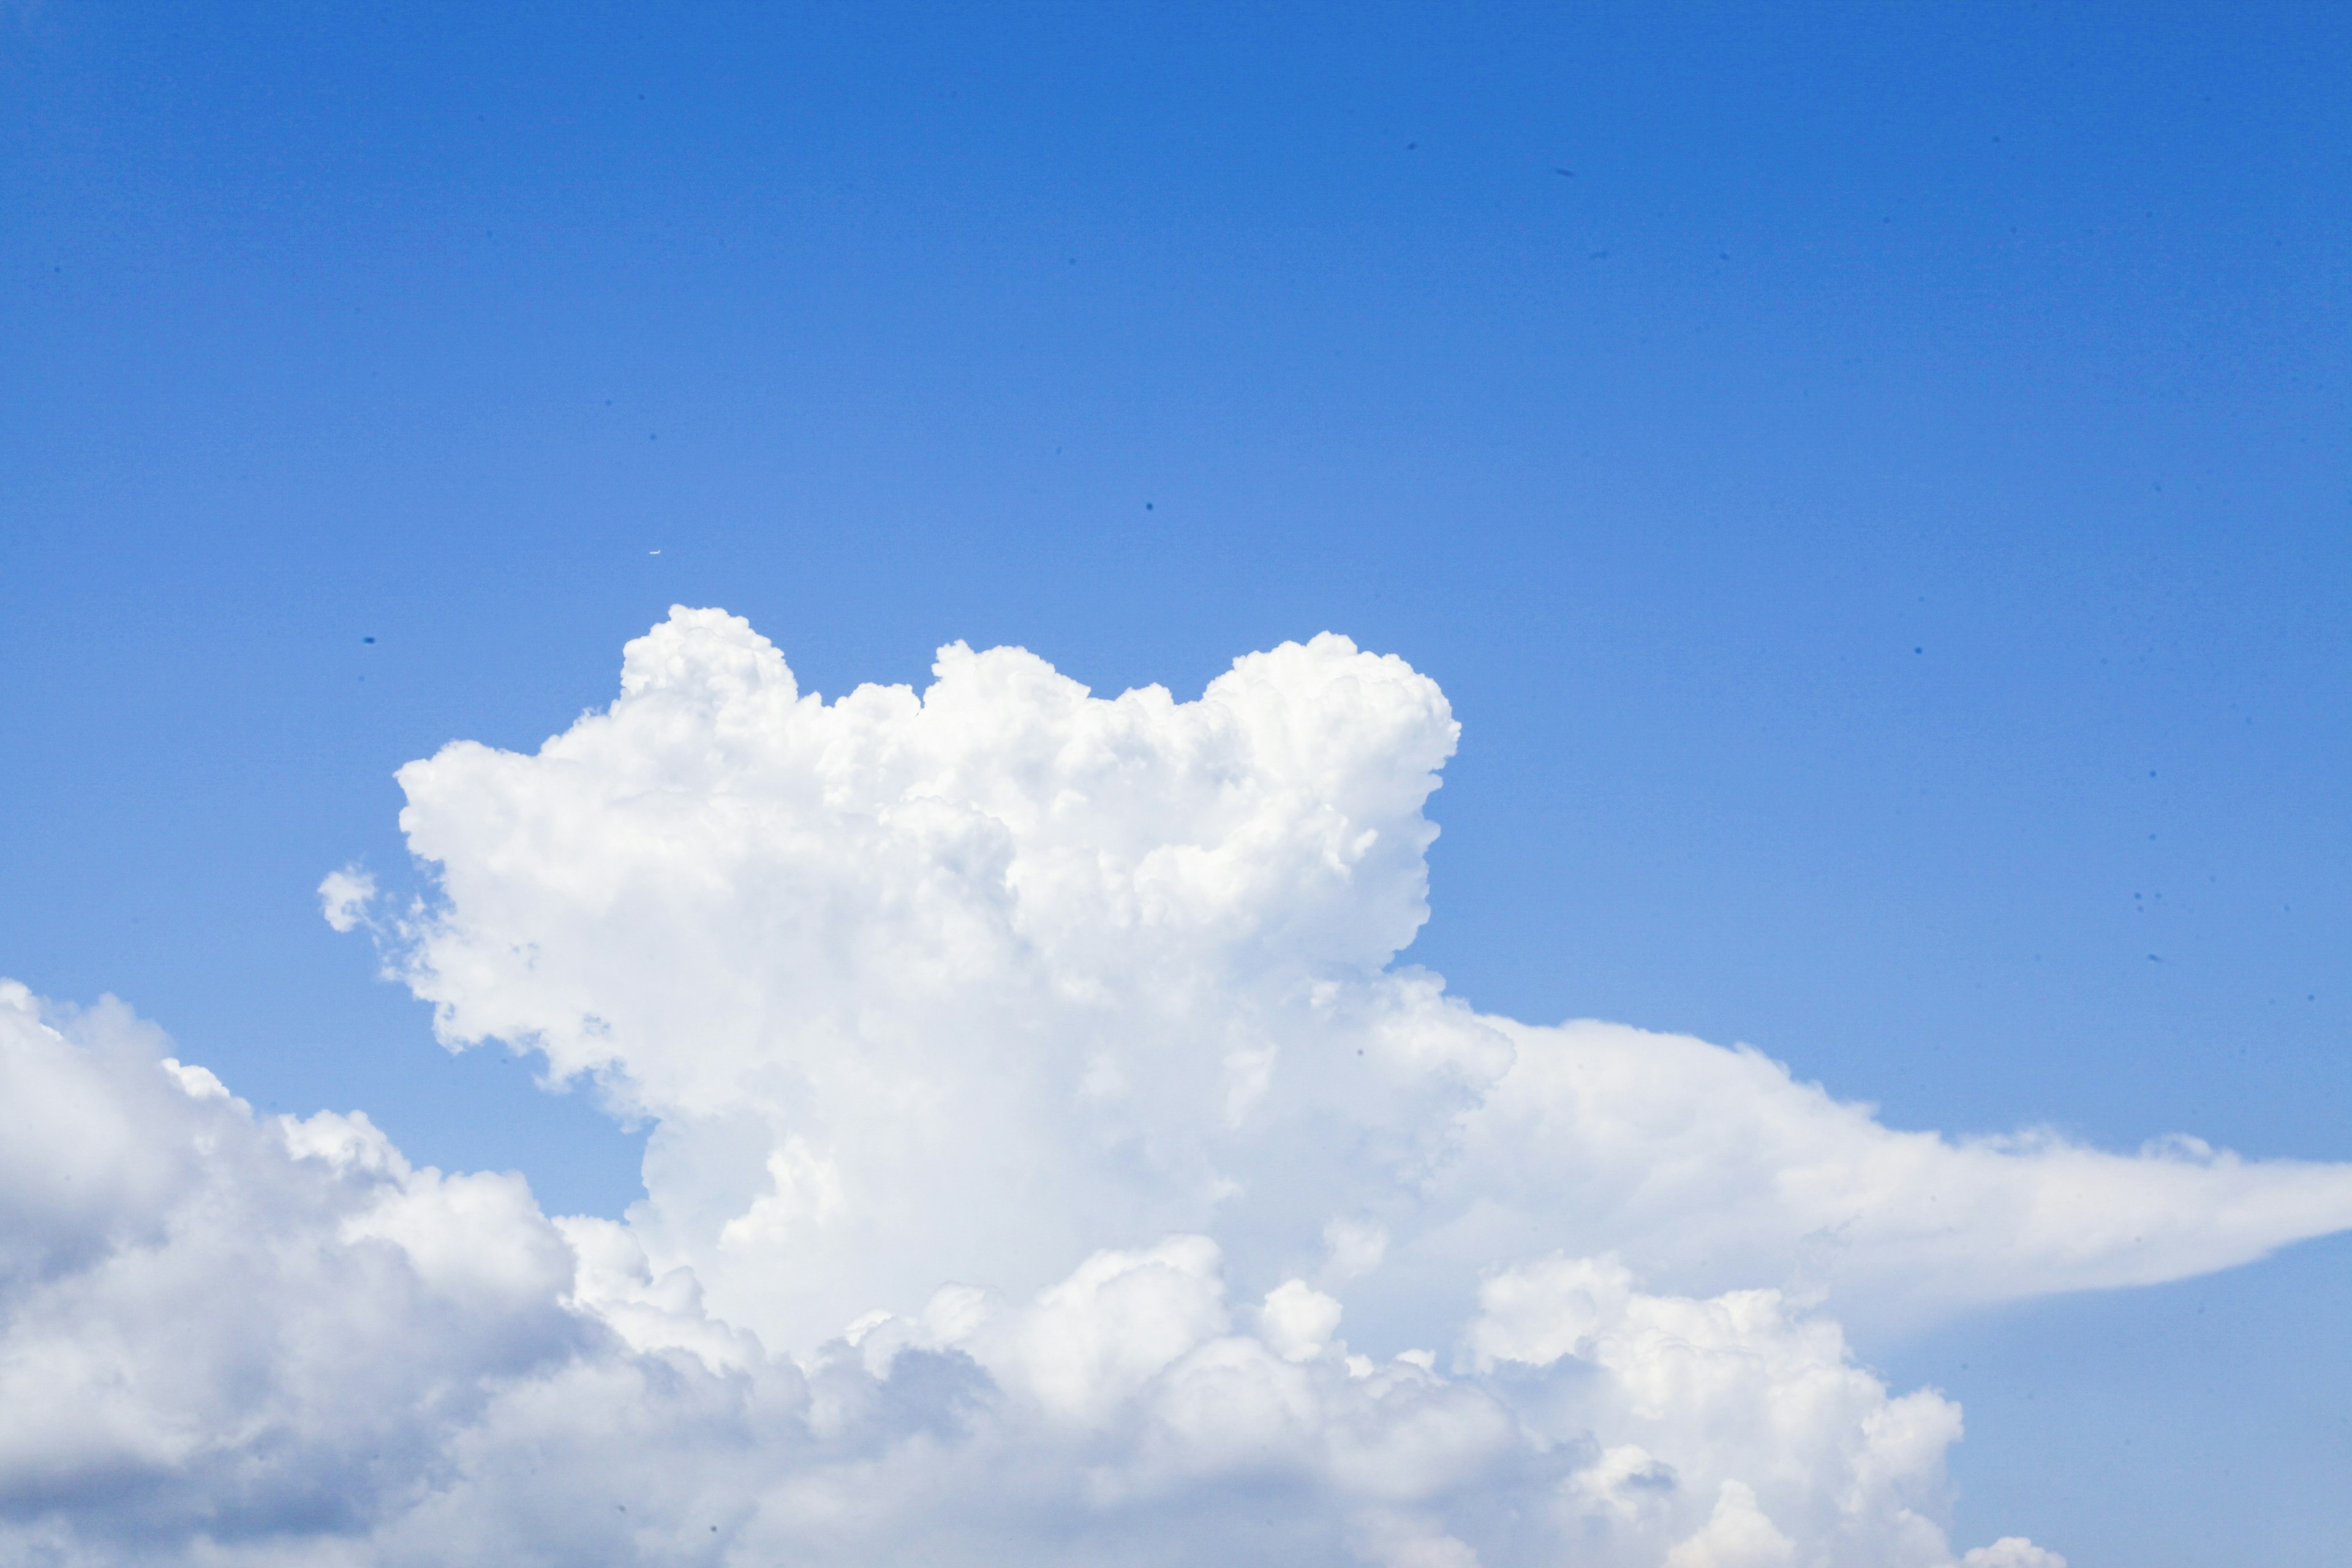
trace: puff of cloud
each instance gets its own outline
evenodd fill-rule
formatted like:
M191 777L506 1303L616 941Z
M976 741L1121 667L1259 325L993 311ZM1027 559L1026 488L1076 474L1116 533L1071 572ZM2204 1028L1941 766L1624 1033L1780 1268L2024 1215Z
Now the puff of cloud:
M2066 1568L2066 1559L2060 1554L2037 1546L2023 1537L2004 1537L1988 1546L1970 1549L1961 1559L1961 1568Z
M1290 1279L1268 1292L1260 1310L1261 1337L1286 1360L1298 1363L1329 1352L1344 1310L1340 1302L1298 1279Z
M355 866L327 874L317 889L323 917L332 930L344 934L372 921L369 911L378 889L373 875Z

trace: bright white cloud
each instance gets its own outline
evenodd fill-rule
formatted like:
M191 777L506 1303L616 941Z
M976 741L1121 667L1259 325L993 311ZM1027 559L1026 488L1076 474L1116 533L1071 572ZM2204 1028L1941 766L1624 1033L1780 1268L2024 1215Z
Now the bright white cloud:
M356 866L329 873L317 889L323 916L331 929L345 934L370 921L369 909L378 891L373 876Z
M438 867L446 902L408 930L399 962L451 1042L527 1041L657 1121L635 1230L657 1268L691 1268L719 1316L803 1350L869 1310L911 1310L950 1279L1020 1294L1044 1289L1085 1255L1181 1231L1214 1235L1255 1290L1324 1266L1350 1279L1353 1318L1403 1343L1466 1314L1480 1271L1547 1252L1615 1253L1656 1284L1706 1293L1764 1283L1814 1294L1873 1321L2056 1290L2167 1279L2250 1259L2285 1241L2352 1224L2352 1172L2238 1161L2185 1140L2125 1157L2039 1137L1967 1142L1887 1129L1757 1054L1592 1022L1543 1028L1471 1012L1424 973L1389 965L1425 918L1426 801L1457 734L1444 696L1427 678L1330 635L1242 659L1189 704L1155 687L1102 700L1021 649L943 649L929 691L866 686L829 705L800 692L780 653L737 617L685 609L627 648L621 700L526 756L461 742L401 771L411 847Z
M0 995L0 1555L67 1563L1354 1563L1428 1568L1573 1561L1614 1568L1951 1568L1942 1464L1960 1413L1932 1390L1895 1395L1854 1360L1836 1318L1895 1323L2041 1292L2179 1278L2352 1223L2352 1169L2235 1160L2184 1139L2124 1156L2041 1137L1967 1142L1887 1129L1755 1054L1598 1023L1538 1027L1476 1014L1395 957L1425 917L1426 802L1456 731L1433 683L1332 636L1246 658L1189 704L1156 688L1101 700L1021 650L943 649L932 687L803 697L776 650L732 616L685 609L627 648L621 699L525 757L462 742L402 771L411 848L437 868L442 901L385 929L389 958L454 1044L508 1039L654 1121L644 1201L623 1222L543 1218L519 1178L412 1170L362 1116L264 1120L112 1005L46 1025L20 986ZM338 930L365 921L373 885L338 872L320 890ZM1969 1568L2054 1568L2062 1560L2015 1537L1967 1553Z

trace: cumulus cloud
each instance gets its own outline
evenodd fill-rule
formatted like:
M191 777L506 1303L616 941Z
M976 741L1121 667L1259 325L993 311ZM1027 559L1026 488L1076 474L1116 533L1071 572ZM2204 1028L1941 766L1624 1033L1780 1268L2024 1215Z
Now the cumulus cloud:
M1244 658L1190 703L1155 687L1102 700L1020 649L942 649L931 686L803 695L776 648L724 613L682 609L625 650L621 698L526 756L461 742L403 770L403 827L440 896L372 928L449 1044L507 1040L652 1122L645 1199L621 1221L542 1215L520 1178L413 1169L361 1115L263 1119L113 1004L71 1016L0 991L0 1551L37 1562L1109 1563L1280 1561L1444 1568L1567 1561L1637 1568L1795 1564L1953 1568L1943 1462L1961 1415L1934 1390L1895 1394L1856 1360L1840 1321L1898 1324L2034 1293L2176 1279L2352 1223L2352 1168L2243 1161L2179 1138L2121 1155L2038 1134L1974 1142L1890 1129L1756 1053L1588 1021L1545 1027L1478 1014L1398 956L1425 918L1426 804L1457 731L1433 682L1332 635ZM337 930L371 923L373 883L350 871L320 889ZM1966 1553L1967 1568L2053 1568L2063 1560L2014 1536Z
M737 617L684 609L626 649L620 700L526 756L461 742L401 771L411 847L437 867L446 901L406 930L396 960L451 1043L525 1042L657 1122L635 1229L660 1268L690 1267L719 1316L803 1350L866 1311L915 1307L945 1278L1034 1292L1089 1252L1180 1231L1215 1235L1255 1289L1319 1267L1355 1278L1349 1310L1402 1342L1466 1312L1482 1269L1545 1252L1616 1253L1656 1284L1707 1293L1761 1282L1812 1293L1853 1316L1916 1316L2054 1290L2162 1280L2247 1260L2287 1240L2352 1224L2352 1174L2338 1167L2243 1163L2183 1139L2127 1157L2037 1135L1966 1142L1888 1129L1756 1053L1588 1021L1545 1028L1473 1012L1428 973L1391 963L1426 918L1423 809L1458 729L1433 681L1331 635L1243 658L1191 703L1154 687L1103 700L1024 650L943 648L929 690L865 686L831 704L800 691L780 652Z
M656 1276L622 1226L542 1217L519 1177L414 1169L362 1116L259 1117L210 1077L159 1056L156 1040L116 1005L52 1027L20 985L0 989L0 1104L8 1108L12 1254L0 1304L0 1554L11 1561L103 1563L1161 1563L1212 1560L1447 1564L1549 1560L1568 1542L1592 1563L1712 1563L1800 1531L1840 1563L1950 1564L1933 1515L1956 1412L1929 1393L1895 1400L1848 1358L1834 1329L1760 1298L1697 1302L1645 1297L1619 1264L1559 1264L1489 1281L1465 1365L1442 1373L1425 1353L1374 1361L1338 1338L1342 1304L1297 1279L1237 1310L1219 1244L1202 1235L1096 1253L1026 1300L949 1285L910 1317L875 1313L805 1357L782 1356L709 1317L682 1272ZM1578 1338L1544 1326L1548 1290ZM79 1132L42 1145L41 1124Z
M158 1056L155 1036L113 1002L67 1021L76 1039L45 1025L22 985L0 985L0 1510L18 1538L1 1556L15 1562L162 1560L204 1535L224 1542L363 1531L387 1502L384 1490L439 1462L445 1439L480 1416L496 1382L562 1362L602 1332L561 1305L572 1257L518 1176L413 1170L363 1115L259 1119L209 1073Z

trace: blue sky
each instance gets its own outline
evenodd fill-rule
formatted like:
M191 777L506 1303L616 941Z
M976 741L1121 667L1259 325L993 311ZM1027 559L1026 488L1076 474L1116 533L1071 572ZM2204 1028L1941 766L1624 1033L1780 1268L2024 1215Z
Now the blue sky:
M613 695L619 647L683 601L746 615L816 691L924 679L938 643L1021 644L1103 694L1156 680L1190 698L1237 654L1334 628L1435 677L1465 727L1433 816L1433 920L1410 953L1480 1006L1538 1021L1590 1016L1752 1044L1898 1126L1988 1132L2045 1123L2113 1149L2182 1130L2251 1155L2352 1160L2346 678L2352 676L2348 18L2326 6L772 8L131 6L47 1L0 16L0 972L60 999L120 994L263 1110L364 1107L419 1162L522 1170L551 1210L616 1215L635 1194L639 1141L495 1050L447 1058L417 1004L318 919L318 878L354 858L409 887L392 770L459 736L526 750ZM1869 1354L1967 1406L1959 1511L2060 1544L2079 1565L2332 1561L2347 1538L2344 1320L2352 1250L2340 1237L2201 1281L2000 1310Z

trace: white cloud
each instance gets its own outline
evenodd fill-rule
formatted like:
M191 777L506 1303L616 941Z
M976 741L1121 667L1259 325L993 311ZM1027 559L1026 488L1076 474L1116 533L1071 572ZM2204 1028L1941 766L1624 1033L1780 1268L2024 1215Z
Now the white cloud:
M443 901L378 930L448 1041L515 1041L652 1120L645 1200L623 1222L542 1216L518 1176L413 1170L362 1114L264 1120L115 1005L45 1023L21 986L0 1000L0 1556L58 1563L1350 1563L1435 1568L1578 1560L1611 1568L1782 1563L1951 1568L1942 1465L1959 1412L1932 1390L1896 1394L1855 1361L1836 1317L1895 1323L2036 1292L2180 1277L2352 1222L2352 1171L2239 1161L2180 1141L2126 1157L2040 1138L1965 1143L1885 1128L1755 1054L1598 1023L1538 1027L1476 1014L1395 957L1425 917L1426 801L1456 730L1433 683L1332 636L1244 658L1190 704L1155 689L1099 700L1025 652L942 650L934 686L803 697L776 650L731 616L684 609L628 648L620 700L525 757L462 742L402 771L411 847L437 867ZM354 871L320 887L338 930L367 923L373 886ZM2050 1568L2060 1560L2017 1538L1968 1554L1969 1568Z
M1290 1279L1268 1292L1259 1311L1261 1338L1286 1361L1307 1361L1329 1352L1344 1311L1342 1303L1298 1279Z
M0 989L0 1098L14 1133L70 1115L110 1139L80 1166L62 1142L9 1180L14 1237L60 1237L73 1246L18 1254L0 1297L0 1560L96 1564L800 1563L1077 1563L1195 1561L1466 1564L1550 1560L1570 1541L1594 1563L1647 1567L1783 1534L1812 1542L1829 1563L1951 1564L1940 1531L1899 1510L1909 1495L1936 1503L1949 1408L1930 1394L1896 1400L1848 1361L1834 1329L1755 1301L1649 1298L1614 1263L1560 1263L1490 1280L1469 1339L1484 1372L1343 1355L1337 1300L1292 1279L1237 1325L1217 1243L1197 1235L1095 1254L1025 1300L951 1285L909 1319L885 1316L797 1361L703 1313L689 1274L652 1275L625 1226L541 1217L519 1177L414 1169L362 1115L266 1118L155 1052L156 1041L118 1007L48 1027L21 986ZM1541 1296L1596 1281L1566 1348L1543 1339ZM110 1169L122 1180L93 1196L66 1176Z
M1664 1568L1774 1568L1795 1562L1796 1545L1759 1510L1753 1489L1735 1480L1722 1483L1714 1511L1704 1529L1675 1545L1665 1557Z
M1962 1558L1962 1568L2066 1568L2066 1560L2063 1556L2039 1547L2022 1537L2005 1537L1986 1547L1971 1549Z
M373 921L368 910L378 892L373 875L355 866L327 874L317 889L323 916L332 930L346 933Z
M413 1171L363 1116L258 1119L208 1073L158 1058L152 1038L115 1005L68 1021L79 1044L43 1026L24 987L0 982L0 1156L8 1254L0 1290L0 1512L20 1539L0 1531L0 1560L39 1561L24 1536L65 1531L64 1561L168 1561L205 1533L226 1542L303 1529L324 1533L364 1531L397 1486L436 1463L444 1441L479 1415L494 1382L563 1361L602 1332L556 1303L571 1275L570 1255L518 1177Z
M406 931L396 958L454 1044L491 1037L538 1044L559 1074L594 1073L628 1107L657 1119L635 1230L656 1268L692 1268L718 1314L803 1350L868 1310L912 1311L946 1279L1033 1293L1087 1254L1181 1231L1213 1236L1255 1292L1296 1275L1342 1286L1358 1332L1405 1344L1465 1314L1480 1269L1542 1253L1615 1254L1659 1286L1705 1294L1762 1283L1817 1295L1853 1319L1895 1322L2052 1290L2163 1280L2250 1259L2285 1241L2352 1224L2352 1171L2218 1157L2188 1142L2126 1157L2035 1136L1968 1142L1890 1130L1754 1053L1591 1022L1541 1028L1472 1012L1424 973L1389 965L1425 917L1426 800L1457 731L1433 681L1330 635L1242 659L1189 704L1155 687L1103 700L1020 649L943 649L930 689L864 687L829 705L800 692L780 653L736 617L685 609L627 648L621 699L525 757L462 742L401 771L411 847L437 866L447 901Z
M1575 1397L1559 1436L1605 1432L1621 1447L1580 1489L1631 1525L1652 1517L1645 1506L1670 1479L1669 1494L1715 1500L1704 1528L1674 1546L1668 1567L1794 1561L1787 1531L1797 1531L1812 1555L1839 1543L1884 1563L1943 1563L1947 1553L1941 1529L1943 1453L1960 1436L1960 1409L1932 1391L1891 1397L1881 1380L1854 1363L1836 1322L1795 1310L1776 1289L1744 1289L1705 1300L1647 1293L1618 1259L1550 1257L1489 1276L1466 1338L1474 1366L1569 1369Z

